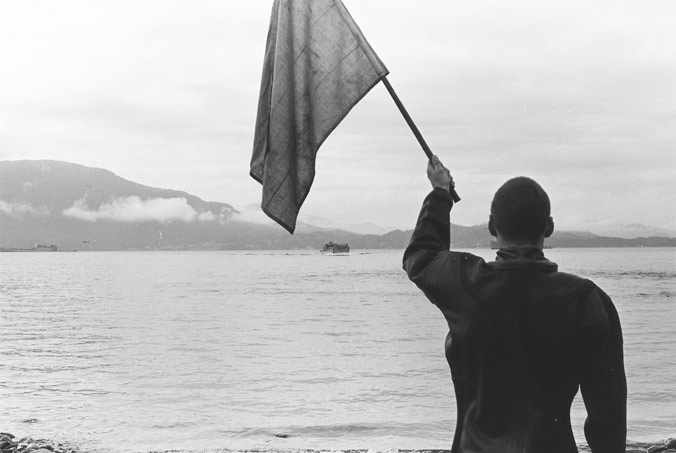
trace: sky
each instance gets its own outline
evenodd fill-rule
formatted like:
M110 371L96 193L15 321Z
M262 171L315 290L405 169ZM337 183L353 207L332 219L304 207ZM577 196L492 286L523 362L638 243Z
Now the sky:
M557 229L597 231L615 224L640 224L676 230L676 2L672 0L555 1L343 0L347 8L390 72L389 79L433 151L451 171L462 199L453 209L452 222L466 226L486 223L493 193L508 178L524 175L536 179L549 193ZM149 186L186 191L205 200L228 203L243 212L261 203L261 186L249 176L258 95L272 0L98 0L0 0L0 160L49 159L108 169L123 178ZM357 105L318 151L316 179L299 217L319 216L345 224L372 223L393 228L412 229L424 196L429 192L425 155L381 83Z

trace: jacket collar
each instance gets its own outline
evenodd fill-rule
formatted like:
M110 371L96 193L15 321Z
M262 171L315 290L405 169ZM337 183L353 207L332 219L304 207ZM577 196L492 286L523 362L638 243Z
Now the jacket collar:
M528 270L553 272L558 270L558 265L545 257L541 249L534 247L512 247L508 248L502 248L498 250L496 260L488 263L488 266L494 270Z

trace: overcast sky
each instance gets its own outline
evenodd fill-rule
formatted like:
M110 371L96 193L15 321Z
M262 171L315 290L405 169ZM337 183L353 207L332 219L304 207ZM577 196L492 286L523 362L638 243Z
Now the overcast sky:
M513 176L528 175L539 181L550 194L557 228L593 230L608 224L638 223L676 229L676 0L551 1L347 0L343 1L390 72L389 78L431 147L453 173L462 202L455 207L452 220L465 226L486 222L491 196L501 183ZM146 185L187 191L208 201L226 202L241 210L261 200L261 186L248 176L263 55L273 0L99 0L0 0L0 160L55 159L111 170L119 176ZM359 103L319 150L316 180L300 216L316 215L347 223L373 223L405 229L412 227L429 185L425 176L426 158L383 86L379 84Z

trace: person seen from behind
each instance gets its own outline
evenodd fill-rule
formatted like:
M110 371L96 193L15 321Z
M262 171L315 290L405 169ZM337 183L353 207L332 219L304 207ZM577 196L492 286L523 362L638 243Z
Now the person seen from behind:
M425 199L415 228L403 258L403 266L409 277L442 312L449 326L445 347L457 402L457 419L451 452L456 453L569 453L578 451L571 426L570 406L579 388L588 414L584 428L586 440L593 453L624 453L626 445L626 381L623 359L623 339L618 314L609 296L591 281L558 270L557 264L545 258L543 251L544 240L552 234L554 228L548 196L538 183L524 176L511 179L498 189L492 202L488 230L497 239L498 249L495 261L488 262L470 253L450 251L450 212L453 205L449 190L454 184L449 172L435 155L426 170L433 189Z

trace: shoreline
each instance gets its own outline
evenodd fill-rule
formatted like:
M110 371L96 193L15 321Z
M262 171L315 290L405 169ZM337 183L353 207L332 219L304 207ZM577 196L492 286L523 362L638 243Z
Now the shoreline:
M27 436L19 438L10 433L0 431L0 453L89 453L91 452L72 443L54 442L48 439L34 439ZM225 449L204 450L200 452L223 453L356 453L376 453L380 452L395 453L451 453L451 449L394 449L384 450L362 449L329 450L311 449L281 449L277 448L261 449ZM658 442L628 442L626 446L626 453L669 453L676 452L676 438L669 438ZM184 450L161 450L147 453L195 453L198 451ZM592 452L587 445L578 445L579 453L586 453Z

